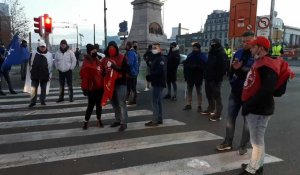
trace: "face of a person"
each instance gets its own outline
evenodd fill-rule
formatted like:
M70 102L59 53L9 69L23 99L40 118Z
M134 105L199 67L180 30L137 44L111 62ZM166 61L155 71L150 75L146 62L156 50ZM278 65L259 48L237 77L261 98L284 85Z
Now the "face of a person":
M247 50L251 49L252 46L248 44L248 43L254 39L252 36L246 36L248 37L243 37L242 41L243 43L243 47L246 51Z
M60 44L61 48L64 48L62 49L66 48L66 44L61 44L61 46Z
M41 46L39 47L40 51L44 52L46 49L46 47L45 46Z

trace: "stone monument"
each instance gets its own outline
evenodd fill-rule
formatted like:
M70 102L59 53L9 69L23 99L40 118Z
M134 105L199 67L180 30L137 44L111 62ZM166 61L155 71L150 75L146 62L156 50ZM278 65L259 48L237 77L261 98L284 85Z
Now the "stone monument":
M155 42L159 42L161 44L162 48L166 48L169 44L168 43L167 36L165 35L162 23L161 8L164 4L159 0L135 0L131 3L133 6L133 18L131 28L128 36L127 41L136 41L138 42L138 46L140 50L146 50L149 44L151 44Z

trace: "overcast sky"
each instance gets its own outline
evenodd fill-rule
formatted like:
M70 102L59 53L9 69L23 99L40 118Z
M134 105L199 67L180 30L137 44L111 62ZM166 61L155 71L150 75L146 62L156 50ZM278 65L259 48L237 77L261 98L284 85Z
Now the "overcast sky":
M93 42L93 24L96 24L96 42L99 43L104 37L104 22L103 24L104 14L103 10L104 6L104 0L46 0L19 0L21 4L25 7L26 16L32 21L30 25L33 26L33 18L48 13L53 19L54 25L53 23L54 30L51 38L54 43L55 44L64 38L72 42L76 42L76 28L60 28L57 26L65 26L66 24L59 22L69 22L72 24L78 24L80 33L84 34L83 44ZM192 34L193 33L199 31L204 24L208 15L214 10L224 10L229 11L230 5L230 0L186 0L182 1L178 0L163 0L165 4L162 11L162 15L164 18L164 29L169 39L171 35L172 27L177 27L180 22L184 28L188 28ZM134 0L106 0L107 5L107 28L109 36L117 34L119 29L119 23L127 19L129 30L131 25L133 13L133 7L130 3ZM295 0L275 0L275 9L278 13L278 17L282 19L286 25L297 27L300 27L299 19L297 19L299 8L295 3ZM266 15L270 14L270 8L271 0L258 0L258 6L257 15ZM37 34L33 34L35 39L37 39ZM0 0L3 2L6 0Z

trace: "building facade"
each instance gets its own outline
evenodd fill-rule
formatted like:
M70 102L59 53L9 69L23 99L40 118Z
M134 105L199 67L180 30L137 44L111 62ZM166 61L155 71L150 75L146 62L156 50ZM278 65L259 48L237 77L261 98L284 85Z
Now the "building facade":
M0 3L0 42L3 42L6 47L9 43L11 39L11 19L9 15L9 8L8 4L2 3Z

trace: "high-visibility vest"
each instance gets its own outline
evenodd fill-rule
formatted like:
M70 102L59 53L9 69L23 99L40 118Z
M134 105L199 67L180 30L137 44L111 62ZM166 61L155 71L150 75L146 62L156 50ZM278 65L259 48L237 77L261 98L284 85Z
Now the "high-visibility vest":
M224 48L226 54L229 60L232 58L232 52L230 48L226 49L228 48Z
M281 52L280 52L282 48L282 46L281 45L277 45L276 47L276 45L272 47L272 56L281 56Z

